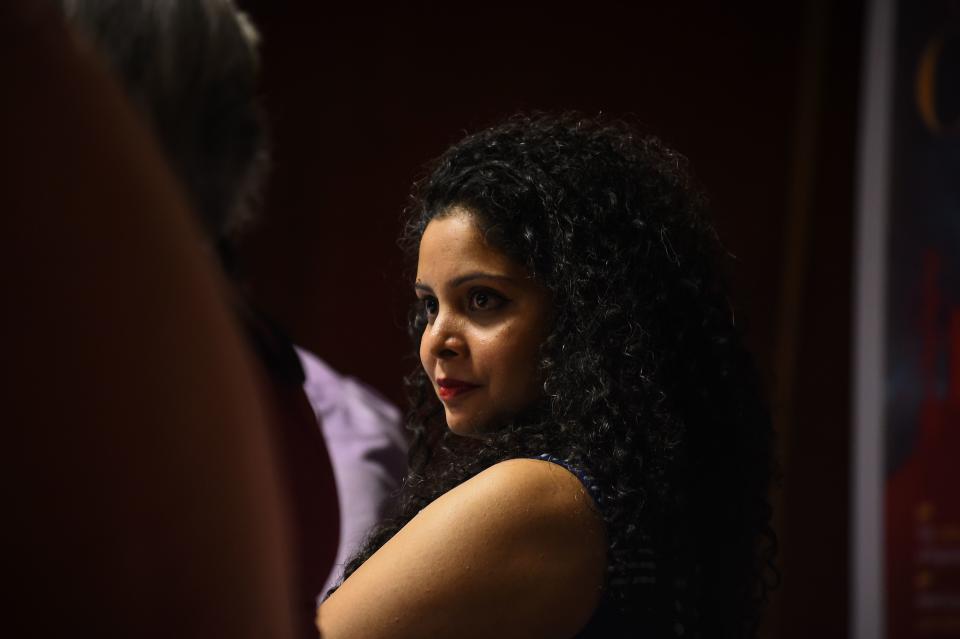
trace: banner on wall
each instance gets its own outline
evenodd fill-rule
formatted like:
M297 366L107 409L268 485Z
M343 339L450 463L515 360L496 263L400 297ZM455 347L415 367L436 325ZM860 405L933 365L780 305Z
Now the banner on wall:
M890 639L960 637L960 2L954 0L878 1L872 4L865 69L858 250L858 296L856 318L855 518L853 543L854 637Z

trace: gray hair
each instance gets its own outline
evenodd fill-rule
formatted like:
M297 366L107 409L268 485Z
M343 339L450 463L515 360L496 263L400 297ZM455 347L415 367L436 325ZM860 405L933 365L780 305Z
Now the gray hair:
M268 146L263 118L257 97L258 55L258 35L252 24L231 0L59 0L67 19L105 58L129 96L148 121L175 174L181 180L212 241L221 241L249 221L257 209L268 164Z

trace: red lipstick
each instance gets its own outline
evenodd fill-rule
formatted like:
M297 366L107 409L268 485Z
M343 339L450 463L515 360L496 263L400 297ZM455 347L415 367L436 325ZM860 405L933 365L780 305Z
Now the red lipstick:
M480 386L452 378L438 378L437 381L439 397L444 400L449 400L464 394Z

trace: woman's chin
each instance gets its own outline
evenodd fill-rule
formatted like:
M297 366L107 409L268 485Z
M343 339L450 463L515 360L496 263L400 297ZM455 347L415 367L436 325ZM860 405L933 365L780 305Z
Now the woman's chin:
M518 418L522 420L532 412L539 410L542 406L535 401L523 407L515 410L491 410L481 403L481 409L459 405L452 406L444 404L445 419L449 430L459 436L479 438L483 438L504 428L516 422Z
M450 431L459 436L470 437L481 437L492 430L495 430L495 426L491 425L488 416L471 411L458 410L445 407L445 415L447 425Z
M447 425L450 431L459 436L470 437L480 437L485 431L481 425L474 421L460 416L453 417L447 412Z

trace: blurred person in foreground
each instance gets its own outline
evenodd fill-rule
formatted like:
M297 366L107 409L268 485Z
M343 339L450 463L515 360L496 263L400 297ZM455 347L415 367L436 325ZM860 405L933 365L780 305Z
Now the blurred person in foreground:
M348 557L356 550L370 528L380 521L405 469L406 455L398 411L373 391L356 380L340 375L314 354L294 346L286 334L245 296L235 254L237 237L257 223L269 161L267 133L258 95L258 34L249 19L229 0L61 0L68 17L105 57L136 106L150 124L175 173L183 183L206 232L237 292L235 303L266 370L280 417L280 435L298 536L298 570L302 581L296 607L311 620L316 598L337 580Z
M5 430L4 462L0 467L4 518L5 636L47 637L65 634L110 638L296 638L290 602L293 586L281 487L268 429L267 408L255 365L230 309L220 272L201 247L196 221L154 141L98 59L72 37L55 6L45 0L4 0L0 5L0 72L5 88L0 107L0 182L6 200L0 222L0 291L5 301L0 326L4 339L0 393Z

